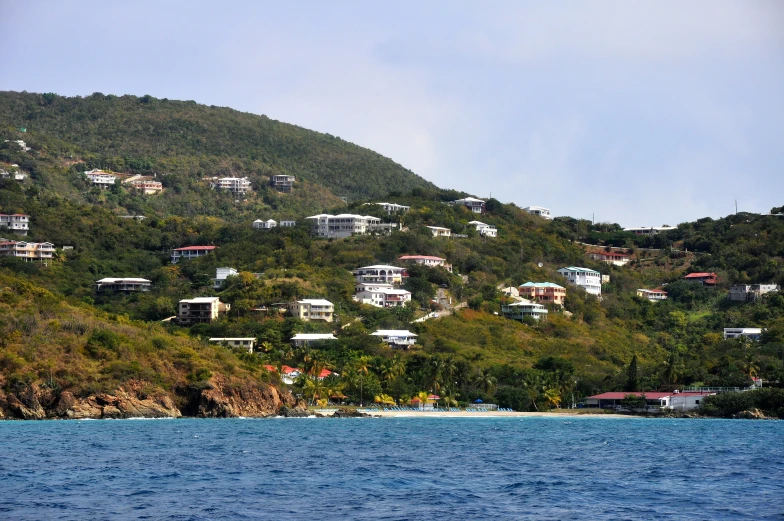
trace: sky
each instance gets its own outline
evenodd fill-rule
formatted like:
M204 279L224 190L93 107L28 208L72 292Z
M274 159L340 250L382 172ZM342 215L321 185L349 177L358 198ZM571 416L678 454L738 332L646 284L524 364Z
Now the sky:
M478 2L248 1L135 1L123 2L0 0L0 89L85 96L92 93L149 95L234 108L331 134L381 153L439 186L517 204L547 206L553 213L631 226L673 225L707 216L717 218L738 210L765 213L784 202L784 1L710 1Z

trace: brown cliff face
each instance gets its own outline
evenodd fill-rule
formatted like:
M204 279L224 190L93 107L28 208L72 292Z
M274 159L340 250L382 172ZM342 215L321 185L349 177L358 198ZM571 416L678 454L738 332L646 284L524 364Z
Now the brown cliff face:
M31 385L13 392L5 393L0 389L0 419L98 419L147 418L177 418L183 415L214 418L223 417L264 417L278 414L281 407L296 407L296 400L287 390L278 390L275 386L254 382L244 382L229 384L222 376L214 376L205 386L181 388L174 396L162 392L152 396L142 392L144 382L130 382L111 393L99 393L79 398L69 391L58 392L35 385Z

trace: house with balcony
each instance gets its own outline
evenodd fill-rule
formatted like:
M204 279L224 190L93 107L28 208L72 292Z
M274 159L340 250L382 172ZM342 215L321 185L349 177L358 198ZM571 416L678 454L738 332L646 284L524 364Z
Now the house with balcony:
M108 189L115 185L117 179L116 175L96 169L88 171L84 172L85 177L94 185L104 190Z
M684 280L692 282L698 282L705 286L714 286L718 281L718 277L716 273L712 272L699 272L695 273L691 273L683 277Z
M560 274L566 278L569 283L582 287L587 293L601 297L601 290L602 278L601 274L597 271L581 267L566 267L557 270Z
M450 272L452 272L452 265L447 263L445 259L435 256L413 255L405 255L398 258L398 262L408 264L414 264L423 265L429 267L441 267Z
M670 226L664 225L659 227L640 227L624 228L623 231L633 233L637 235L650 236L669 231L676 230L677 227Z
M359 283L356 287L356 293L354 298L357 302L385 308L402 306L411 300L411 293L406 290L394 288L391 284L377 283Z
M334 306L330 301L323 299L303 299L289 303L289 310L294 317L306 321L318 321L333 322Z
M724 339L730 339L744 337L750 340L757 341L761 340L763 331L761 328L724 328L723 333Z
M434 237L451 237L452 234L450 229L442 227L434 226L426 226L430 231Z
M213 281L213 286L215 290L222 288L226 283L228 277L233 276L237 276L239 272L235 269L230 267L217 267L216 270L216 275Z
M133 176L123 181L123 184L129 185L132 189L136 190L144 195L154 195L163 191L163 187L161 182L155 180L149 176L140 176Z
M400 225L393 223L382 223L380 218L369 216L365 216L353 214L340 214L336 215L322 214L307 217L312 226L312 232L315 236L329 238L344 238L354 235L362 235L374 233L379 234L389 234L394 230L398 229Z
M230 304L224 303L220 301L219 297L198 297L191 299L184 299L179 301L177 321L180 325L190 325L200 323L209 323L217 319L220 314L230 311Z
M373 265L358 268L352 272L355 278L358 283L382 283L396 285L402 284L404 278L409 276L404 268L386 265Z
M293 189L293 185L295 182L295 176L291 175L286 175L280 174L271 176L271 184L274 188L280 192L289 192Z
M232 348L239 348L247 350L248 354L254 351L257 339L253 337L214 337L209 339L209 343L224 344Z
M97 293L110 292L116 293L120 292L124 293L135 292L143 292L150 291L151 287L151 281L143 278L104 278L95 282L94 286Z
M495 226L486 224L478 221L470 221L467 225L474 226L479 235L483 237L489 237L493 238L497 237L497 230Z
M251 183L247 177L237 178L239 177L225 177L221 178L213 178L211 185L213 189L228 191L235 195L245 196L251 189Z
M591 259L617 266L625 266L631 259L630 255L626 253L608 251L601 251L599 252L587 252L587 256Z
M474 213L480 214L484 213L485 209L486 202L483 200L471 197L467 197L465 198L456 200L449 203L451 205L460 205L465 206L470 209Z
M729 293L728 298L733 301L746 302L755 301L767 293L778 292L780 288L777 284L736 284L731 287Z
M548 220L552 220L551 212L550 209L538 206L530 206L522 209L531 215L535 215Z
M524 318L529 317L538 320L547 317L548 311L544 305L525 299L508 304L502 305L501 309L502 315L506 318L514 320L523 321Z
M265 221L260 219L256 219L252 224L253 229L271 229L277 227L278 223L275 220L271 219Z
M659 289L638 289L636 293L638 297L644 298L648 300L653 302L660 301L668 299L668 294L666 291Z
M337 340L337 338L331 333L299 333L294 335L291 339L292 344L296 347L302 347L313 343Z
M517 288L519 296L543 304L554 304L563 307L566 294L566 289L559 285L549 282L529 282L521 285Z
M280 227L292 227L296 226L296 221L294 220L281 220L279 224Z
M4 238L0 238L0 255L18 258L28 262L39 261L46 263L53 259L55 249L53 244L48 242L39 243L19 241L15 241Z
M187 247L177 248L172 251L171 258L171 263L177 263L181 260L190 260L207 255L216 249L216 246L189 246Z
M365 203L371 205L377 205L381 207L388 215L390 215L408 212L410 210L410 206L406 206L393 203L381 202L376 203Z
M17 234L26 236L28 234L30 218L29 215L21 214L0 214L0 227L5 227L10 231Z
M403 349L408 349L416 343L417 335L407 330L376 330L371 336L379 337L382 342L386 343L389 347Z

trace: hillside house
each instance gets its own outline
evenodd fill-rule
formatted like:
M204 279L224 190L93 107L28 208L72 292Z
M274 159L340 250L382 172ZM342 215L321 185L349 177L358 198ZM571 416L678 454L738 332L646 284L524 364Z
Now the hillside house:
M467 197L465 198L456 200L449 203L449 204L454 205L461 205L465 206L470 209L473 213L477 213L479 214L484 213L486 204L484 200L479 199L471 197Z
M646 405L645 409L652 412L669 410L684 411L699 408L705 397L716 394L715 392L697 391L680 391L676 390L668 392L608 392L586 398L585 403L588 408L603 408L614 409L621 405L626 396L645 397Z
M434 237L451 237L451 230L448 228L433 226L426 226L430 231Z
M296 221L294 220L281 220L279 224L280 227L292 227L296 226Z
M355 289L357 290L354 297L357 302L385 308L402 306L411 300L411 293L406 290L395 288L390 284L359 283Z
M25 141L21 140L4 140L4 142L9 143L13 143L17 144L22 151L27 152L31 150L31 148L27 146Z
M338 339L331 333L299 333L294 335L291 339L292 344L296 347L301 347L312 343L319 342L329 341Z
M381 206L382 209L389 215L408 212L410 210L410 206L406 206L393 203L380 202L376 203L365 203L370 204Z
M134 176L122 182L123 184L127 184L132 188L140 192L144 195L154 195L163 191L162 183L148 176Z
M387 223L382 223L380 218L369 216L365 216L353 214L340 214L336 215L322 214L308 217L312 224L312 233L318 237L335 238L344 238L354 235L362 235L373 233L389 234L394 230L399 228L399 224Z
M532 215L538 216L548 220L552 220L550 209L538 206L530 206L523 209L523 210Z
M493 238L497 237L497 230L495 226L486 224L478 221L470 221L468 224L475 227L476 231L480 234L480 236Z
M209 323L217 319L221 313L227 313L230 309L230 304L224 303L217 297L196 297L198 298L180 300L178 308L177 322L182 325L190 325L200 323Z
M386 343L388 346L393 348L408 349L416 343L417 335L407 330L377 330L370 335L380 338L382 342Z
M638 289L636 293L638 297L644 298L654 302L668 299L668 294L666 291L659 289Z
M217 248L216 246L190 246L186 247L178 248L172 251L171 258L171 263L177 263L181 260L188 260L200 257L209 254Z
M403 278L407 277L408 275L405 269L400 267L385 265L373 265L358 268L352 272L355 278L358 283L382 283L399 285L403 282Z
M278 223L275 220L271 219L264 221L260 219L256 219L252 224L253 229L271 229L277 227Z
M293 185L295 182L295 176L291 175L285 175L281 174L271 176L271 185L277 190L281 192L289 192L293 189Z
M566 294L566 289L559 285L549 282L530 282L520 285L517 289L520 296L538 303L547 304L552 303L563 307Z
M603 262L607 264L618 266L625 266L630 260L630 255L626 253L614 252L603 252L588 252L587 256L591 259Z
M406 255L399 257L398 262L409 264L414 264L423 265L429 267L441 267L450 272L452 272L452 265L447 263L445 259L435 256L413 255Z
M53 259L55 249L53 244L48 242L39 243L9 240L5 238L0 238L0 255L13 257L28 261L41 261L45 263Z
M522 299L518 302L502 305L501 309L502 315L506 318L514 320L522 321L526 316L538 320L547 317L548 311L544 305L525 299Z
M567 267L556 270L572 284L582 287L586 292L597 296L601 296L602 275L598 272L587 268L579 267Z
M755 301L763 295L773 292L778 292L780 288L777 284L738 284L731 287L728 296L730 300L744 302L751 301Z
M226 283L227 278L231 276L237 276L239 272L235 269L230 267L220 267L216 269L216 275L214 280L213 278L213 286L215 290L222 288Z
M623 231L645 236L654 235L664 232L675 230L678 228L676 227L664 225L660 227L649 227L627 228L625 227Z
M21 214L0 214L0 227L4 227L16 234L25 236L28 235L30 218L29 215Z
M3 169L5 168L0 168L0 179L10 179L21 182L27 178L27 173L24 172L18 169L19 168L17 164L12 164L9 170Z
M85 171L84 174L88 181L89 181L96 186L104 190L108 189L115 185L117 179L116 175L99 170L95 169L89 171Z
M150 291L151 287L151 281L143 278L104 278L95 282L95 289L97 293L106 292L121 292L125 293L132 292L143 292Z
M333 322L334 305L330 301L323 299L304 299L293 302L289 304L289 310L294 317L306 321L318 321Z
M240 178L236 177L215 178L211 184L212 188L220 190L228 191L235 195L246 195L251 189L251 183L247 177Z
M248 354L254 351L256 344L256 338L252 337L214 337L209 339L209 343L225 344L232 348L241 348L247 350Z
M696 273L692 273L685 276L682 279L693 282L698 282L706 286L714 286L718 281L718 277L716 273L710 272L700 272Z
M751 340L756 341L761 340L763 332L761 328L724 328L723 333L725 340L734 338L745 337Z

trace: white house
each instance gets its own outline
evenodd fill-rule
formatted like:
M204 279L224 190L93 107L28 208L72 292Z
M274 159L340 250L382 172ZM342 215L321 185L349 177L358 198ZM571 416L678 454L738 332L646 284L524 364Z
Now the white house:
M562 275L571 283L584 288L586 292L597 296L601 296L601 285L602 281L601 274L597 271L586 268L578 267L566 267L556 270Z
M658 289L651 290L647 289L637 289L637 297L645 298L649 300L654 302L668 299L668 294L666 291Z
M186 247L178 248L172 251L171 258L171 263L177 263L181 260L188 260L200 257L208 254L215 250L217 246L190 246Z
M271 219L264 221L260 219L256 219L252 224L253 229L271 229L277 226L279 224L275 220Z
M387 223L382 223L380 218L369 216L365 216L353 214L340 214L336 215L322 214L306 217L311 221L313 234L320 237L335 238L344 238L353 235L362 235L372 233L380 233L389 234L392 230L400 228L397 224Z
M273 187L277 190L281 192L289 192L292 190L295 180L295 176L289 175L280 174L271 176L271 183Z
M762 335L762 328L724 328L724 339L730 339L734 338L745 337L751 340L757 341L761 339Z
M404 277L408 277L405 269L400 267L385 265L373 265L358 268L352 272L355 278L358 283L374 283L401 284Z
M405 255L398 258L398 261L402 263L415 264L423 265L429 267L442 267L452 273L452 265L447 263L445 259L435 256L413 255Z
M294 220L281 220L279 224L280 227L292 227L296 226L296 221Z
M292 344L297 347L301 347L305 345L308 345L314 342L320 342L324 341L337 340L337 337L330 333L323 334L321 333L299 333L294 335L291 339Z
M393 203L379 202L377 203L365 203L368 204L374 204L382 207L382 209L388 214L386 215L391 215L397 213L402 213L410 211L410 206L406 206Z
M230 311L230 304L224 303L217 297L198 297L191 299L184 299L179 301L178 315L177 320L179 324L186 325L201 323L209 323L218 318L219 314Z
M139 291L143 292L150 291L151 287L151 281L143 278L103 278L95 282L95 290L98 292L132 292Z
M739 284L731 286L729 294L729 299L733 301L755 301L763 295L769 293L779 291L779 286L776 284Z
M289 304L289 309L294 317L307 321L317 320L328 322L333 322L334 305L330 301L323 299L302 299Z
M536 320L547 317L548 311L544 305L525 299L520 299L520 301L508 304L502 306L501 310L504 317L515 320L521 321L526 317L530 317Z
M256 342L256 338L252 337L214 337L209 339L209 342L213 343L224 344L224 343L233 348L241 348L246 349L251 354L255 348Z
M214 280L214 289L219 289L225 285L226 279L230 276L237 276L239 272L235 269L230 267L220 267L216 269L216 276Z
M359 283L356 287L356 293L354 298L358 302L384 308L402 306L407 302L411 300L411 293L406 290L394 288L391 284L377 283Z
M4 142L9 142L16 143L22 150L22 151L26 152L30 150L30 147L27 146L25 141L21 140L4 140Z
M630 260L630 255L626 253L616 252L608 252L603 251L599 252L588 252L587 254L589 258L613 265L618 266L625 266Z
M538 216L548 220L552 220L550 209L538 206L530 206L523 209L525 211L530 214Z
M213 181L212 186L213 188L221 190L229 191L236 195L246 195L251 189L251 183L247 177L240 178L236 177L226 177L222 178L219 178Z
M433 226L426 226L431 232L434 237L451 237L451 230L448 228Z
M27 173L24 172L18 169L18 164L12 164L9 171L2 168L0 168L0 178L5 179L12 179L16 181L24 181L27 177Z
M676 227L664 225L660 227L648 227L626 228L622 231L633 233L637 235L655 235L662 232L665 232L678 229Z
M27 235L29 228L29 223L30 219L29 215L21 214L0 214L0 227L5 227L17 234L22 235Z
M452 205L463 205L467 207L474 213L484 213L485 209L485 201L483 200L471 197L467 197L465 198L456 200L449 203Z
M102 171L97 169L94 169L89 171L85 171L84 174L87 179L95 185L102 189L107 189L114 185L116 181L117 177L116 175Z
M394 348L400 348L407 349L416 343L417 335L407 330L378 330L370 335L379 337L385 343Z
M645 397L646 405L645 409L653 412L670 410L681 411L692 410L700 407L705 397L716 394L715 392L703 391L676 391L660 392L656 391L644 392L608 392L586 398L585 402L588 407L613 408L621 405L626 396Z
M472 221L467 224L475 227L475 228L480 235L484 237L497 237L497 230L495 226L486 224L478 221Z

